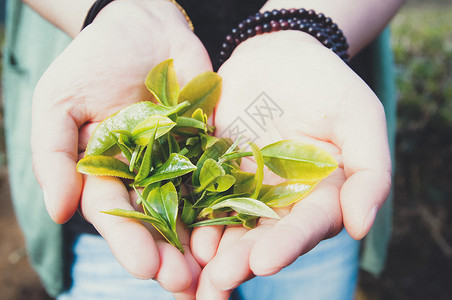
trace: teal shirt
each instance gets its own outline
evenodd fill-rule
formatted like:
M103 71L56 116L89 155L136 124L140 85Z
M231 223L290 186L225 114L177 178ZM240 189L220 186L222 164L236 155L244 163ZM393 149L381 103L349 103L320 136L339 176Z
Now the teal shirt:
M64 288L66 270L70 270L65 255L65 249L67 242L64 232L64 226L53 223L46 211L41 191L35 179L32 169L30 142L31 114L31 102L34 88L42 74L56 57L70 43L70 38L65 34L51 25L19 0L7 0L6 35L3 56L3 94L5 131L9 172L12 197L16 214L25 237L28 254L31 263L40 276L45 287L50 295L57 296ZM355 69L370 85L384 104L387 116L389 138L392 152L394 148L396 108L392 54L389 43L389 31L385 30L383 34L354 60ZM390 197L378 215L373 228L366 238L363 247L361 267L375 274L381 273L390 236L392 220L392 197Z

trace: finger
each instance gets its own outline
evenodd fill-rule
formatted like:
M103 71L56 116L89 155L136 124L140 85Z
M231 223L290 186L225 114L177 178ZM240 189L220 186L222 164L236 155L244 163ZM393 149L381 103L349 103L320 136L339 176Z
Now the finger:
M196 292L198 284L199 277L201 272L201 268L195 259L190 251L189 247L184 245L185 252L184 255L185 260L191 273L191 281L189 286L185 288L182 292L174 294L174 295L177 300L194 299L195 299Z
M133 210L129 200L128 193L123 183L117 178L108 177L84 176L84 185L81 203L81 211L83 215L88 221L94 225L97 230L107 242L114 255L122 266L130 273L136 277L149 279L155 277L159 269L160 263L160 253L164 258L166 262L172 262L168 258L166 251L167 249L158 249L150 232L139 221L105 214L101 212L117 208L128 210ZM171 285L165 282L166 286L170 287Z
M220 290L214 287L210 280L210 276L209 265L207 265L201 273L196 294L196 299L201 300L208 300L212 299L221 300L225 300L229 299L229 297L232 291L226 290Z
M179 250L164 240L156 241L160 258L160 267L155 277L159 284L168 291L174 293L181 293L189 287L192 281L192 276L191 271L184 257Z
M391 184L391 162L388 144L385 115L382 105L375 96L367 96L367 102L364 95L358 98L359 101L350 101L354 109L344 118L342 126L338 126L339 134L343 139L341 144L344 168L347 179L341 191L341 206L343 211L344 225L350 235L357 240L365 236L370 229L378 210L386 200Z
M62 107L50 109L43 107L38 107L34 103L32 125L31 140L33 163L33 168L37 179L43 191L46 205L48 211L53 220L58 223L64 223L73 215L79 204L82 182L82 176L76 170L76 163L78 156L77 138L78 134L78 125L68 112Z
M224 226L204 226L195 228L192 232L190 246L192 252L194 257L200 266L203 267L215 256L223 231Z
M261 276L265 276L274 274L294 262L297 258L310 250L321 241L331 237L339 233L342 227L342 216L340 210L339 198L340 188L343 181L343 177L338 170L332 177L326 179L316 187L316 188L309 196L295 204L289 214L278 222L271 228L261 235L252 248L250 255L250 267L254 274Z

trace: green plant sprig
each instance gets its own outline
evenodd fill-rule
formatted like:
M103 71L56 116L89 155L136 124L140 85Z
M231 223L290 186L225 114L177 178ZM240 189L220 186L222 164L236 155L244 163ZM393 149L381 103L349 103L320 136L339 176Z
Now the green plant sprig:
M137 202L142 208L143 212L115 209L103 212L116 216L141 220L154 226L168 242L184 252L176 230L176 221L178 217L189 227L217 225L241 225L254 229L260 217L279 218L272 208L290 205L306 196L324 178L337 168L337 163L329 153L312 145L292 140L283 140L261 148L250 142L251 151L242 151L238 146L238 141L212 136L213 128L206 123L221 95L221 77L213 72L205 72L192 79L182 90L179 86L172 60L166 60L153 68L146 77L145 84L157 102L139 102L125 108L101 122L92 135L85 152L85 156L76 164L79 173L96 176L113 176L125 179L139 196ZM288 181L274 186L263 184L264 166ZM253 156L258 168L254 174L240 170L241 158ZM220 212L237 213L226 217L217 217ZM116 157L121 154L127 159L128 165Z

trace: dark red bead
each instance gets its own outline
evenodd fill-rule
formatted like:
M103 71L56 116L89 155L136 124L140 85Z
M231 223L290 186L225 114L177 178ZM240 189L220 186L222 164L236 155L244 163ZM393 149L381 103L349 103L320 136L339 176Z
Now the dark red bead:
M256 25L254 29L256 34L258 35L263 33L263 27L260 25Z
M271 25L268 23L264 23L262 26L263 32L267 33L271 31Z
M279 22L275 21L271 21L270 23L271 29L271 31L278 31L280 30L280 26Z

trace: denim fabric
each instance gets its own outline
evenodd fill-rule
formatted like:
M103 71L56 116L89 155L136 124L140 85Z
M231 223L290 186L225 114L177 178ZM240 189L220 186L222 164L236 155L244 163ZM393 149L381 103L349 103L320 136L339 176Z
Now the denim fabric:
M317 247L277 274L267 277L257 277L241 285L233 294L232 299L297 299L322 300L326 299L343 300L353 299L358 270L359 242L352 239L344 230L338 236L320 243ZM172 295L163 289L155 281L136 279L122 268L113 256L105 241L99 236L87 234L81 234L76 240L74 247L75 260L71 272L73 284L69 290L59 296L57 300L76 300L80 299L89 300L115 299L119 300L150 299L173 299Z

